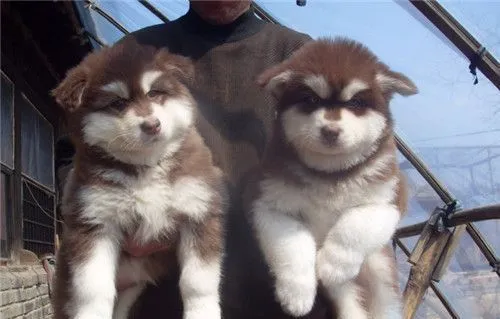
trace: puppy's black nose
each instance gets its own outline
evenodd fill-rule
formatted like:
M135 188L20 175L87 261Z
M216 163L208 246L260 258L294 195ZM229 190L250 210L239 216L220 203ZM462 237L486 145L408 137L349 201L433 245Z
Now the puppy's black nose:
M158 118L152 118L150 119L146 119L140 126L141 130L145 133L150 135L154 135L159 133L161 129L161 124Z
M341 131L341 129L325 126L321 128L320 132L322 137L325 142L329 144L333 144L337 139Z

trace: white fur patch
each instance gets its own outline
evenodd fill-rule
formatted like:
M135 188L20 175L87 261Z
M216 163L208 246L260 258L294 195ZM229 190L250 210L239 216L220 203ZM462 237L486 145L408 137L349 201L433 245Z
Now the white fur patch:
M69 306L68 312L72 318L84 319L89 318L111 318L113 310L116 293L115 286L115 276L116 264L118 256L118 242L112 238L97 238L94 242L90 251L90 255L86 257L83 263L74 265L72 279L72 289L74 293L74 305Z
M151 115L159 119L162 129L158 135L152 136L145 134L140 127L145 118L136 115L132 109L122 117L102 112L96 112L86 115L83 120L83 126L84 140L87 144L99 146L120 161L136 165L145 165L154 166L163 158L171 155L179 149L183 136L193 123L193 115L190 100L180 99L168 99L164 105L152 103L153 111Z
M375 151L374 144L380 137L386 127L387 123L385 117L381 114L372 110L368 110L366 114L358 116L346 109L341 110L340 120L328 120L324 118L325 110L321 109L306 115L295 107L292 107L284 112L282 118L282 123L287 140L291 142L297 150L301 160L310 166L317 169L330 172L347 169L361 162ZM321 128L326 125L340 129L340 133L335 146L325 145L321 137Z
M181 211L186 214L191 218L195 220L200 220L204 218L209 208L210 202L213 196L213 192L205 182L197 178L191 177L183 177L177 181L173 186L173 192L176 196L173 200L172 206L176 209Z
M124 99L128 99L130 97L129 92L127 85L123 82L119 81L115 81L107 84L101 87L101 90L115 94L120 97Z
M214 258L210 260L203 259L198 255L193 247L195 245L192 233L186 228L181 231L181 240L179 248L179 260L181 267L181 273L179 285L184 305L184 319L221 319L221 311L219 301L219 291L221 267L221 261L218 255Z
M182 214L194 220L200 220L205 217L214 194L207 183L194 177L183 177L171 186L167 181L168 162L161 165L142 173L137 177L127 175L117 170L97 170L96 174L121 186L115 186L103 185L84 188L80 193L80 200L85 209L83 216L89 222L97 224L113 224L125 229L132 229L139 221L139 227L136 232L136 241L145 242L155 239L164 232L170 230L175 226L174 219L178 214Z
M358 274L365 259L374 252L380 249L389 242L399 221L400 214L395 206L388 204L368 204L350 208L344 212L329 232L322 248L318 251L317 260L317 270L318 276L323 285L340 304L341 318L364 318L361 314L365 311L358 305L355 296L346 297L351 293L345 289L350 289L351 283ZM359 317L355 315L357 307Z
M313 75L306 77L304 80L304 84L305 84L311 88L320 98L324 99L328 98L331 94L332 93L331 88L324 76L320 75Z
M140 85L144 93L148 93L151 89L152 84L163 74L161 71L153 70L155 71L148 71L143 74L141 79L140 81Z
M95 186L84 188L80 193L81 204L86 208L82 217L86 218L88 222L98 224L108 224L117 225L123 229L133 229L139 220L139 227L136 233L136 241L145 242L155 239L161 234L175 226L174 221L174 213L168 213L174 197L179 195L172 192L172 186L167 183L163 167L156 167L136 177L123 174L114 170L98 171L99 175L119 183L124 186Z
M358 93L365 90L369 88L368 84L358 79L353 79L348 85L344 87L340 94L340 99L343 101L348 101L354 96Z

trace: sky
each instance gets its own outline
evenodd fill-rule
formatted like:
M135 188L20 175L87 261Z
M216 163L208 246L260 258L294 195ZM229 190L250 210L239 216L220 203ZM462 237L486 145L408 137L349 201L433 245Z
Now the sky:
M419 94L409 97L395 97L391 105L396 124L396 131L412 148L438 178L460 201L464 208L474 207L500 202L500 95L498 89L478 71L479 84L473 86L473 76L469 72L469 61L433 26L407 1L377 0L343 0L308 0L305 7L297 7L294 0L262 0L257 2L281 23L300 32L306 33L314 38L326 36L344 36L362 42L393 70L404 73L419 87ZM500 1L464 0L439 1L452 15L499 60L500 56ZM421 176L413 169L406 169L411 195L409 212L403 220L402 226L425 220L433 208L443 203ZM137 1L131 0L124 1L98 0L99 6L114 17L130 31L162 22ZM188 10L188 0L149 0L170 19L176 19ZM93 32L110 43L119 39L123 34L112 27L94 12L97 29ZM500 254L500 221L477 224ZM401 167L408 167L405 159L400 155Z

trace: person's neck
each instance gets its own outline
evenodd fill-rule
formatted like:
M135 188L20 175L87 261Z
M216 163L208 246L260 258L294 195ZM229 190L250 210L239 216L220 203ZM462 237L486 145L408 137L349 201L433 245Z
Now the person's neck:
M191 8L181 19L182 25L189 31L199 35L206 39L209 39L214 41L229 42L237 41L257 33L265 23L255 16L253 8L250 8L238 16L233 22L226 24L212 24L206 21Z

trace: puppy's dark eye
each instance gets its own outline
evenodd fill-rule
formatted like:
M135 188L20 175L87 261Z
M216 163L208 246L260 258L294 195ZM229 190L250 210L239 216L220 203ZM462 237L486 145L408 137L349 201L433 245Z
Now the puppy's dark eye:
M127 100L123 99L117 99L108 104L108 107L115 109L119 111L121 111L126 108L127 104Z
M367 106L366 102L363 99L355 97L350 100L346 102L347 106L354 108L358 108L365 107Z
M318 104L320 100L317 96L313 95L307 95L306 97L305 95L303 102L309 104Z
M159 90L150 90L146 95L150 98L154 98L165 95L166 93L166 92Z

